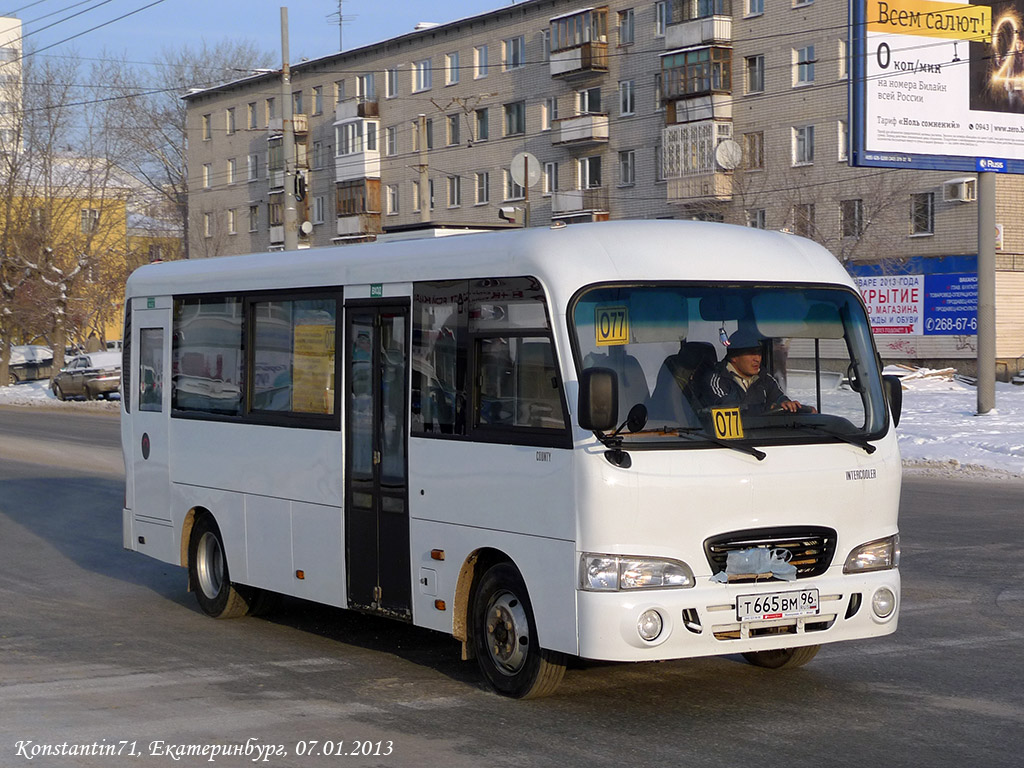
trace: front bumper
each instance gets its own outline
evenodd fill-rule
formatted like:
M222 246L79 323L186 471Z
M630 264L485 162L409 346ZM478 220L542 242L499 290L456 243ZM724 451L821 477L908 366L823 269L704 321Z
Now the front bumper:
M577 591L580 657L612 661L648 661L728 654L812 645L886 635L896 631L900 604L900 578L898 569L846 576L836 567L820 577L792 582L776 581L739 584L717 584L702 578L694 588L629 592L601 592ZM819 589L819 616L739 623L736 619L736 597L742 595L790 591L805 588ZM654 641L643 641L636 628L641 614L652 609L658 611L665 627ZM872 612L872 595L885 586L896 596L896 607L888 618L879 618Z

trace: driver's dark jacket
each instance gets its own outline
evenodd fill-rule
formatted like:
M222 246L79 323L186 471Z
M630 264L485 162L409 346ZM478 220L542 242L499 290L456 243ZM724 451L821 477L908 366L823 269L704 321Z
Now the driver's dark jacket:
M762 370L745 392L733 373L727 369L727 361L721 361L709 376L705 388L705 402L711 407L738 407L743 411L753 414L760 414L777 407L789 399L773 376Z

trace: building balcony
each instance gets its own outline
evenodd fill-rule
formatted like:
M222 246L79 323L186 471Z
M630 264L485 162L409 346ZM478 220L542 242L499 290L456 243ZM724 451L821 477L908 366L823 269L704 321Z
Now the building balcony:
M606 42L586 42L574 47L550 52L550 72L552 77L568 78L606 73L608 69L608 57L607 50L608 46Z
M335 157L336 182L344 182L367 178L380 179L381 169L380 154L379 150L365 150Z
M361 98L355 98L347 99L337 104L335 114L335 122L339 122L359 118L376 118L379 114L378 101Z
M609 212L609 193L606 187L595 187L590 189L558 191L552 193L551 197L552 217L580 214L586 212Z
M607 114L586 114L577 116L552 120L552 145L590 145L607 143L609 138L609 118Z
M309 127L308 115L299 113L293 115L292 120L293 130L295 134L303 134L308 133ZM281 134L283 131L283 117L270 118L268 122L268 133L273 134Z
M671 101L667 104L666 113L666 124L687 123L711 120L731 120L734 100L731 94L725 93L717 93Z
M338 215L337 220L337 237L342 238L355 238L382 233L381 213L360 213L352 215Z
M732 12L732 0L674 0L671 4L671 12L664 39L666 49L683 48L714 42L726 42L731 40Z
M731 173L716 172L667 179L667 198L669 202L688 203L710 200L729 201L733 198L733 178Z

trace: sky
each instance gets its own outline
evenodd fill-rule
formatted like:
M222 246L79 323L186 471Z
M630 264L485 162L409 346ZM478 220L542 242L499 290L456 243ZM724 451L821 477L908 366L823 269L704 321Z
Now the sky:
M22 19L26 46L46 55L72 51L83 58L101 58L104 53L143 63L153 61L155 54L165 49L173 50L188 44L194 47L204 39L208 43L248 40L274 55L273 62L281 62L281 7L288 7L289 59L293 64L304 57L312 59L388 39L413 31L415 24L422 21L445 23L510 5L510 0L344 0L341 9L344 21L339 41L338 0L83 0L9 0L0 6L0 14Z
M984 415L977 415L977 390L972 387L932 371L922 370L905 377L902 417L897 430L897 438L906 472L978 480L1024 480L1024 387L996 382L996 409ZM0 405L41 406L76 409L93 408L117 410L118 404L102 402L57 402L49 388L47 379L0 388ZM905 370L892 366L886 373L906 374Z

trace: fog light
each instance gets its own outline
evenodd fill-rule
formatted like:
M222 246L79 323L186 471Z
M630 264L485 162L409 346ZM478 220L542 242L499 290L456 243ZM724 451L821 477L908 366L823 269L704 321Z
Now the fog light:
M646 641L653 641L659 637L663 628L663 619L657 611L652 609L644 612L640 617L638 621L638 631L641 637Z
M885 619L892 615L896 606L896 597L892 590L886 587L882 587L875 592L872 598L872 609L876 616L880 618Z

